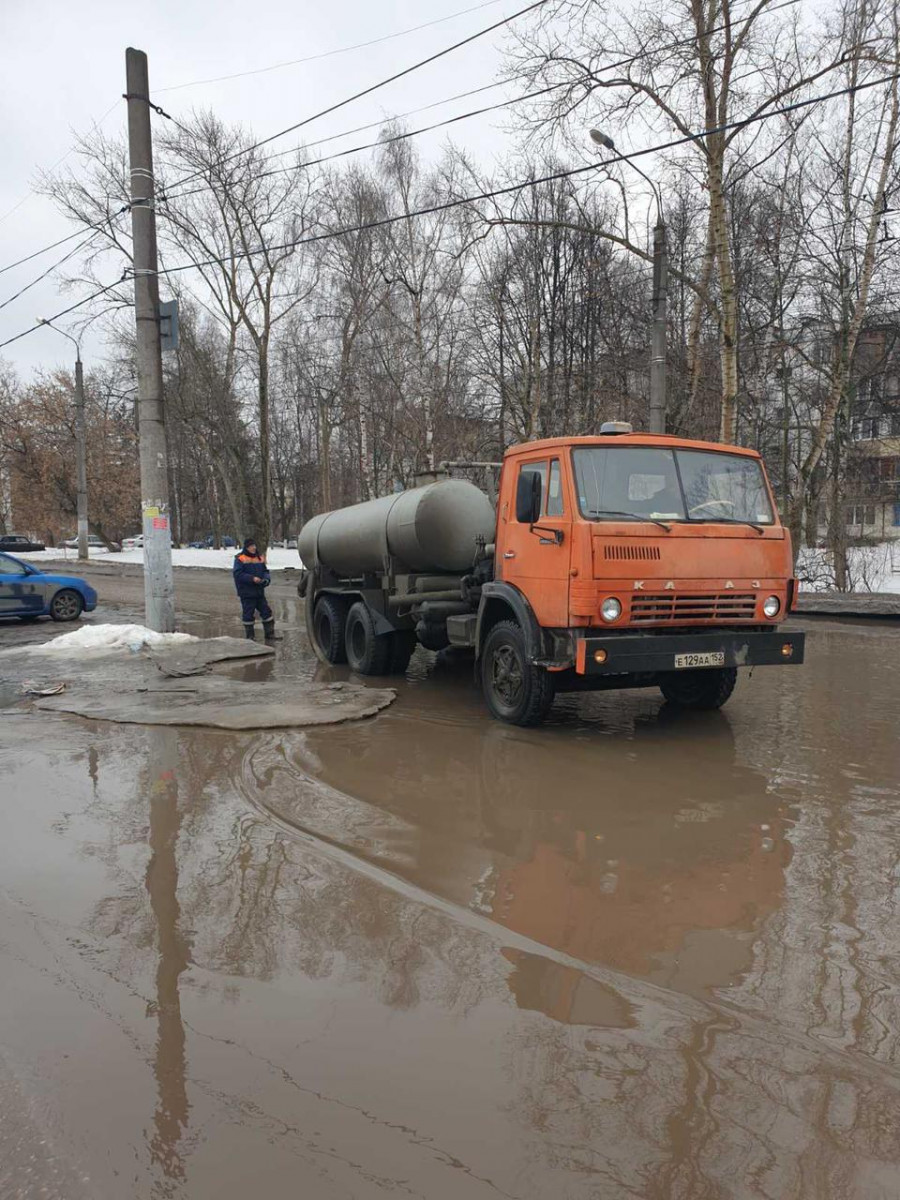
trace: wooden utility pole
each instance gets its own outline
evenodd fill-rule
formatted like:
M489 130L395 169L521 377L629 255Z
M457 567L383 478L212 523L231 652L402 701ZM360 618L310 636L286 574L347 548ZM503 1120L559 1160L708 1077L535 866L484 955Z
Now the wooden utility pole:
M164 413L159 311L159 294L148 67L146 53L129 47L126 52L127 99L136 333L136 360L138 391L141 492L146 624L157 632L172 632L175 627L175 612L168 491L168 465Z

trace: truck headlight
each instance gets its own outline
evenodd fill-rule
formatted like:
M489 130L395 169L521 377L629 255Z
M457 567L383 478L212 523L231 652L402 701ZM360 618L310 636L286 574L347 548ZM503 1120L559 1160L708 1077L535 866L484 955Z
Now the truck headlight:
M601 605L601 615L604 621L610 622L614 622L621 616L622 608L621 603L614 597L609 597L604 600Z
M766 598L763 604L763 609L764 615L768 618L773 618L780 612L781 604L779 597L773 595Z

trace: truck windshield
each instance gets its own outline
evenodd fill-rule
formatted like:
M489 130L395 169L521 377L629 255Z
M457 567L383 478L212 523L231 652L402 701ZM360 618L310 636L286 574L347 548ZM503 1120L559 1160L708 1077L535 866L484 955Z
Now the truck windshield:
M720 452L625 446L619 447L584 447L573 450L574 473L581 514L593 519L626 519L630 515L642 520L733 522L753 524L772 524L774 519L760 463L754 458Z

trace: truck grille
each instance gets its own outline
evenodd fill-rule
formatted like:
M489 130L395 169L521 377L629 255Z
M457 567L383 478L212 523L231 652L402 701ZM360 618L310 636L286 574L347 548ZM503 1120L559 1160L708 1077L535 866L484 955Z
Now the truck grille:
M687 622L693 620L707 621L752 620L756 614L756 597L754 593L689 594L690 593L673 593L638 595L634 596L631 603L631 622L635 624L655 622Z
M609 560L620 560L639 561L660 560L660 548L656 546L650 546L626 544L605 544L604 549L604 559Z

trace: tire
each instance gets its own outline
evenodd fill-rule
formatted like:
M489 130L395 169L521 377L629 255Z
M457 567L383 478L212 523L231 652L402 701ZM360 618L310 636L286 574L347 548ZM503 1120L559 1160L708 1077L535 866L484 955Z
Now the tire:
M552 706L555 691L553 679L547 671L528 662L525 638L521 627L513 621L502 621L491 628L484 643L479 664L482 690L487 706L495 718L520 726L533 726L541 724Z
M391 674L405 674L417 644L415 633L411 631L397 631L391 637L391 651L388 669Z
M370 676L383 676L389 674L393 648L393 635L376 636L375 627L370 611L365 603L358 601L352 605L347 616L345 631L346 656L351 669L359 674Z
M78 619L84 608L84 601L79 593L71 589L62 589L55 594L50 603L49 612L52 619L58 622L70 622Z
M676 673L668 673L660 677L659 686L666 701L681 708L696 710L712 710L721 708L731 696L737 680L737 670L732 668L689 670Z
M347 603L340 597L325 593L316 600L313 612L312 627L309 635L317 654L330 664L337 665L347 662L347 657L344 631L347 614Z

